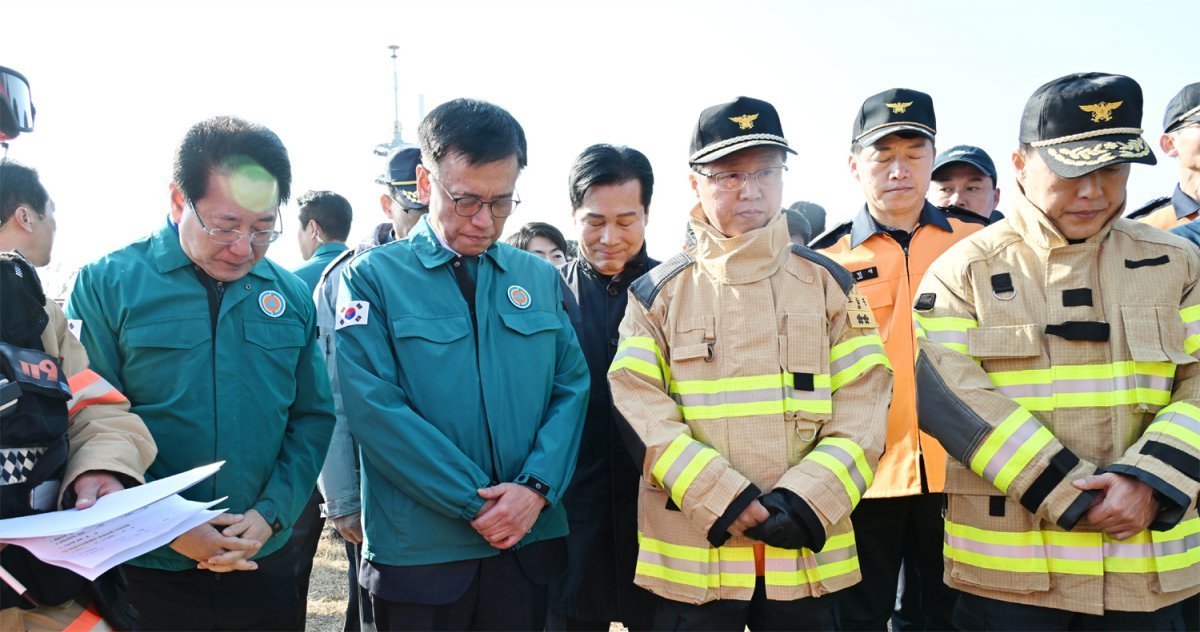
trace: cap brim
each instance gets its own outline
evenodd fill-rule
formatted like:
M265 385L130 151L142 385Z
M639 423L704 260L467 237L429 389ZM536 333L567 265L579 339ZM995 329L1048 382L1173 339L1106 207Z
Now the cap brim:
M710 150L706 148L695 153L689 162L692 164L705 164L719 159L741 150L756 146L777 146L794 155L798 153L782 142L768 139L749 139L744 141L730 145L723 146Z
M1113 164L1122 163L1135 163L1155 165L1157 160L1149 144L1140 135L1119 134L1108 136L1104 136L1040 147L1036 147L1043 160L1056 175L1065 178L1076 178Z
M860 136L856 141L860 146L867 147L873 145L885 136L902 132L913 132L918 133L935 142L935 134L925 127L900 123L894 124L884 125Z
M955 164L966 164L975 167L982 175L992 178L994 182L997 178L997 174L992 173L982 164L978 161L968 158L954 158L935 164L932 170L934 174L944 167Z
M400 194L393 198L398 202L406 209L411 210L420 210L428 208L428 205L420 202L417 193L415 185L392 185L392 182L384 177L376 179L376 184L391 185Z

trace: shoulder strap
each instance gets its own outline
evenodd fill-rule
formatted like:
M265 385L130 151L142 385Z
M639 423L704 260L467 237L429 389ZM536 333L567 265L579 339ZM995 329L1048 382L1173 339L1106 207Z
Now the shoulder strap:
M813 262L823 267L830 273L841 288L848 296L853 285L853 279L850 273L843 267L832 259L809 248L798 244L792 244L791 249L793 254Z
M649 309L664 284L671 279L693 264L695 260L686 252L681 252L656 266L647 273L633 282L630 287L634 295L645 308Z
M1126 219L1138 219L1144 217L1165 206L1170 202L1171 197L1161 197L1152 200L1140 208L1126 215Z

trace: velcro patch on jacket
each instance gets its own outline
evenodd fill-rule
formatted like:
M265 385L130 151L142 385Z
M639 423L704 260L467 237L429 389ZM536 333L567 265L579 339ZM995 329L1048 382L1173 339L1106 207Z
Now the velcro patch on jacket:
M1070 341L1093 342L1105 342L1109 340L1111 326L1108 322L1088 321L1070 321L1060 324L1047 324L1044 332L1049 335L1053 335Z
M852 288L847 296L847 316L850 328L875 328L877 325L872 313L869 303L865 297L860 294L857 290Z
M1135 269L1145 267L1153 267L1167 264L1169 261L1169 256L1164 254L1162 256L1155 258L1139 260L1125 260L1125 267L1129 269Z
M876 266L864 269L852 271L851 273L855 282L861 282L866 280L877 279L879 274Z
M1086 306L1093 306L1092 290L1089 288L1079 288L1077 289L1062 290L1063 307Z
M936 293L922 293L917 299L914 304L913 309L920 312L926 312L931 310L934 308L936 301Z
M997 294L1013 292L1015 289L1012 282L1011 274L1007 273L999 273L991 276L991 284L993 293Z

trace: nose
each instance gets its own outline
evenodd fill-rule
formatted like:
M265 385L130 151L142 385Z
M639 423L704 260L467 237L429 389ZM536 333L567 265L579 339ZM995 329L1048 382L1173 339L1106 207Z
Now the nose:
M616 228L609 224L605 224L600 233L600 243L607 245L611 244L615 242Z
M1078 191L1078 197L1086 199L1096 199L1102 195L1101 179L1099 172L1093 172L1080 177Z
M762 197L762 191L755 176L752 174L748 176L745 184L739 192L739 199L752 200Z
M889 178L896 180L901 180L907 177L909 173L908 166L906 162L896 157L891 163L889 171Z
M244 237L226 246L226 247L230 252L241 258L249 256L252 246L248 237Z
M471 217L471 223L478 228L490 228L494 223L494 218L493 218L490 205L481 207L475 215Z

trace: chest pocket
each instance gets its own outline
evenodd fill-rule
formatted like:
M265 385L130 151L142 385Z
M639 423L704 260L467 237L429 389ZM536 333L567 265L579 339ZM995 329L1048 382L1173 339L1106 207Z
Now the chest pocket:
M211 340L211 323L208 316L195 318L184 318L150 323L127 325L124 330L125 357L120 377L125 386L125 394L133 403L175 401L180 397L182 380L187 371L200 365L194 360L201 355L205 361L211 361L211 355L203 345Z
M1134 377L1137 396L1132 403L1134 410L1141 413L1154 413L1170 402L1176 366L1197 363L1196 359L1185 351L1186 331L1177 306L1165 305L1122 305L1121 312L1126 342L1131 359L1137 364Z
M305 344L305 329L301 323L286 321L260 321L249 320L244 323L244 336L251 349L257 348L262 350L254 361L257 372L268 368L277 371L279 375L294 376L299 362L299 355Z
M716 318L712 316L691 315L693 316L681 316L676 323L673 339L669 343L672 362L691 363L702 360L711 362L714 358L716 333Z
M455 343L468 336L471 331L471 323L467 315L454 315L440 318L423 318L408 316L392 319L391 326L397 358L409 362L415 362L428 367L443 366L447 363L456 363L461 356L455 349Z
M500 318L506 327L524 336L532 336L545 332L554 332L561 328L562 324L553 313L541 311L534 312L500 313Z
M867 300L878 325L878 330L882 341L886 342L889 338L893 325L892 321L893 309L893 290L886 280L875 280L857 284L857 289L864 295ZM911 323L902 323L902 327L907 326L911 328Z

